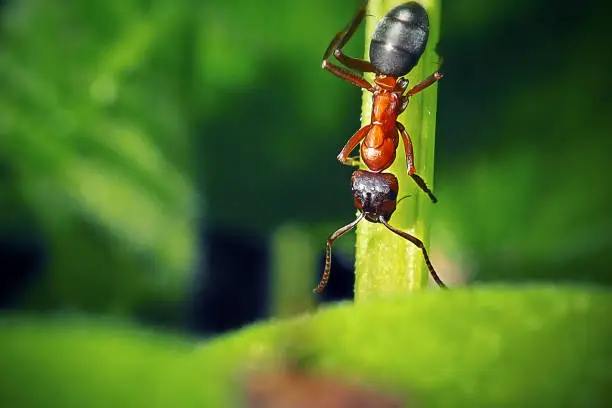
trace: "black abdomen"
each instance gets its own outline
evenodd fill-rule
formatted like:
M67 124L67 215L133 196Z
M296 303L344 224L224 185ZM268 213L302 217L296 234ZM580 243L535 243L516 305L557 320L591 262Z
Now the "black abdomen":
M418 2L408 2L392 9L376 26L370 45L370 60L379 73L397 77L406 75L417 63L425 48L428 39L429 23L428 16L425 10Z

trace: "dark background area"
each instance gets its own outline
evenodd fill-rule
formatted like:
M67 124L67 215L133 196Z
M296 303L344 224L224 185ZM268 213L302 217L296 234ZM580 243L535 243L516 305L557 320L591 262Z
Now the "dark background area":
M275 313L282 307L275 303L274 275L295 257L291 273L306 274L310 282L295 303L307 302L322 265L322 249L327 235L354 215L348 182L351 170L336 163L336 153L359 124L360 91L320 70L320 58L331 37L345 24L359 5L354 1L322 2L176 1L63 1L62 7L42 1L3 2L0 6L0 307L16 310L104 314L205 333L226 331ZM445 75L439 86L436 150L436 193L441 201L432 212L432 252L443 274L464 282L568 282L609 285L612 281L612 184L609 180L612 122L609 14L594 3L469 0L443 3L441 40L438 47ZM352 239L339 240L327 301L351 297ZM297 226L311 245L294 253L277 244L279 230L288 224ZM351 56L363 54L363 28L346 49ZM315 267L299 267L298 256L310 259Z

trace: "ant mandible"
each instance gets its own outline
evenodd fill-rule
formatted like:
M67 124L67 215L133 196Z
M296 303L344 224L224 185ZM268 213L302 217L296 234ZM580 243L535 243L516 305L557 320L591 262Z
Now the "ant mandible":
M357 169L352 175L352 191L355 205L360 212L359 216L352 222L334 232L326 241L325 265L323 274L319 284L315 289L315 293L322 293L329 279L331 268L331 248L334 241L341 236L352 229L363 219L375 223L381 223L392 232L402 237L421 249L424 259L430 274L436 283L442 288L447 288L440 278L431 263L423 241L390 225L388 222L396 209L399 186L397 178L392 173L376 173Z
M337 34L331 42L323 56L322 68L347 81L372 93L372 104L371 123L362 127L350 138L337 157L340 162L347 165L358 165L358 159L347 156L361 142L361 156L364 163L372 172L382 172L394 162L399 139L398 133L402 135L408 173L433 202L438 201L422 178L416 173L412 143L410 137L405 128L396 118L406 109L410 97L422 91L442 78L442 74L437 71L407 91L409 81L403 77L415 66L423 53L428 39L429 23L427 12L418 2L408 2L394 8L380 20L375 29L370 46L370 61L345 56L342 49L353 35L365 16L366 5L364 4L344 31ZM347 69L333 64L328 60L332 55L347 68L359 71L375 73L374 84L371 84L361 76Z

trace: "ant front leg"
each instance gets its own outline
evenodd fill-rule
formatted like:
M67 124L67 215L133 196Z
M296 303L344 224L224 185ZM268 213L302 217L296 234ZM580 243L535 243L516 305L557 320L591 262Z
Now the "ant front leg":
M424 80L419 83L412 88L406 93L406 97L409 97L418 93L440 80L443 76L443 74L437 71L431 75Z
M420 176L416 174L416 170L414 164L414 159L413 148L411 140L404 126L400 122L396 122L396 128L400 131L403 141L405 151L406 159L406 164L408 169L408 173L413 179L422 191L424 191L429 197L433 203L437 203L437 199L432 192L428 187L425 182Z
M337 158L341 163L347 165L352 166L359 165L359 160L352 158L347 157L367 135L369 131L373 125L369 124L359 129L348 141L342 149Z

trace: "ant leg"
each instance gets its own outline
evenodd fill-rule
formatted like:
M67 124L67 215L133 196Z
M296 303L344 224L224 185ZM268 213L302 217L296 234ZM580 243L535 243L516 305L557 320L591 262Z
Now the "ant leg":
M400 122L396 122L396 126L401 134L403 140L406 159L406 164L408 168L408 174L413 174L416 170L414 166L414 159L413 148L411 140L404 126Z
M414 173L413 174L409 174L419 187L422 190L428 195L430 199L433 203L437 203L437 199L428 187L425 182L418 174Z
M318 285L313 291L315 293L321 293L326 286L329 279L331 268L331 247L334 241L341 236L352 229L364 218L365 214L361 213L354 221L339 229L332 234L328 239L326 243L325 264L324 273L323 271L322 277Z
M322 61L322 68L343 79L355 85L373 92L374 89L371 84L360 76L339 66L332 64L329 59L333 53L339 61L349 68L369 72L373 71L373 68L369 62L348 57L341 52L341 48L349 41L364 18L367 2L359 10L353 19L343 31L336 34L329 45L324 54Z
M339 66L333 64L326 59L322 60L322 68L327 71L338 77L347 81L359 87L367 90L374 93L374 87L366 80L360 76L346 69Z
M354 158L349 158L348 156L352 150L354 150L361 141L365 138L372 126L372 123L359 129L348 141L337 156L338 161L345 165L354 166L355 164ZM360 163L357 161L357 165Z
M337 33L330 43L323 56L323 60L327 60L335 51L341 49L350 39L354 34L356 30L361 23L365 15L367 3L366 1L358 11L349 24L345 27L343 31Z
M443 74L437 71L431 75L424 80L419 83L409 90L406 94L407 98L422 91L428 87L432 85L438 81L443 77Z
M416 174L416 170L414 164L414 157L412 143L410 137L407 132L404 126L400 122L396 122L396 127L400 132L403 140L406 158L406 164L408 168L408 173L413 179L422 191L423 191L427 194L433 203L437 203L437 199L421 177Z
M409 241L419 248L421 249L424 259L430 274L439 287L443 288L447 288L447 287L440 278L432 265L425 247L422 241L415 237L403 231L397 229L388 224L388 223L383 216L379 216L379 222L381 223L391 231Z
M363 72L374 72L375 70L374 66L368 61L351 57L345 55L340 48L339 48L334 51L334 56L345 66L351 69Z

